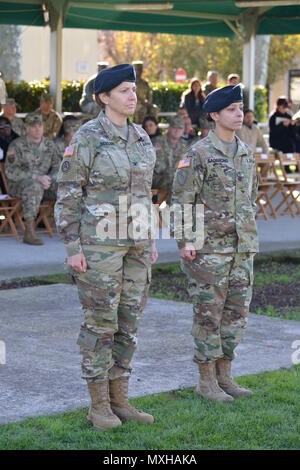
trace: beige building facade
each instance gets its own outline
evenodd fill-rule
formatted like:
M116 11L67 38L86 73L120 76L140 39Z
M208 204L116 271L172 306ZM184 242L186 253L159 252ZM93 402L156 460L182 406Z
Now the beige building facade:
M63 29L63 36L62 73L62 80L85 80L97 71L96 62L103 60L101 46L98 41L98 34L97 30L80 29ZM38 80L48 78L50 74L50 27L22 27L22 47L21 79L27 81Z

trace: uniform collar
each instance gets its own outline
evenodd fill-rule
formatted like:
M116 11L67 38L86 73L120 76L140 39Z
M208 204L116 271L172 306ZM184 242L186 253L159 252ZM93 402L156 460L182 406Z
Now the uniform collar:
M33 112L41 114L44 119L48 119L51 115L55 114L55 110L53 109L52 108L49 112L49 114L45 115L47 114L42 113L40 106L39 108L38 108Z
M117 141L121 139L123 140L115 127L111 125L111 122L105 114L103 110L98 114L98 120L101 125L106 133L109 139L113 141ZM127 144L131 144L135 142L143 139L142 131L140 133L138 127L133 124L128 117L127 121L129 130Z
M221 152L227 157L229 157L226 152L226 148L216 134L214 130L211 130L208 135L214 147ZM238 136L234 136L237 140L238 148L235 157L239 156L248 155L248 152L246 147L244 143L240 140Z
M31 141L27 135L26 136L26 141L28 145L34 148L39 148L42 144L44 142L44 138L42 135L41 141L37 144Z

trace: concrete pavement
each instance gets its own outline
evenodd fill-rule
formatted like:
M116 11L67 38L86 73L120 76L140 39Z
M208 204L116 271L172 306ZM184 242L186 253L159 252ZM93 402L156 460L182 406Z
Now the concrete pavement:
M52 239L45 235L41 235L46 245L42 246L30 246L17 241L11 237L0 237L0 280L49 274L63 272L64 268L63 265L66 255L63 243L59 239L57 235ZM300 249L300 217L296 216L294 219L289 216L280 216L275 220L271 219L266 221L260 217L257 222L258 226L260 249L261 252L268 252L286 250ZM159 255L158 263L165 263L178 261L178 252L177 245L174 239L165 240L163 239L158 239L157 244Z
M80 354L76 342L83 314L78 300L76 287L69 285L52 285L0 291L0 346L6 345L6 365L0 363L0 424L12 421L22 420L30 416L46 415L87 406L89 402L86 384L80 377ZM139 396L196 385L197 377L196 365L192 362L193 350L193 342L190 332L192 324L192 305L155 299L149 299L140 326L138 338L138 346L133 363L133 373L130 385L130 397ZM286 321L250 314L246 337L237 349L238 356L233 365L233 375L243 375L292 366L293 341L300 339L300 322Z

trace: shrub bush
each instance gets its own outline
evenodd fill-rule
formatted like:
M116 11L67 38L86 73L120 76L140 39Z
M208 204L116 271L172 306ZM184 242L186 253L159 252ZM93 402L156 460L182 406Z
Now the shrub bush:
M179 107L182 93L187 89L188 85L186 84L181 85L174 82L167 82L169 83L161 82L155 82L151 84L153 92L153 103L159 107L161 112L168 112L177 111Z
M254 99L254 111L255 119L259 122L263 122L267 121L268 115L268 89L261 86L255 86ZM244 99L245 107L248 108L249 106L249 95L247 90L244 90Z
M49 93L50 86L50 82L46 80L42 80L40 81L32 81L30 82L22 81L18 83L11 81L6 82L7 93L9 97L14 98L17 103L17 112L27 113L33 111L39 107L40 98L43 93ZM80 111L79 102L82 92L84 82L72 81L73 82L66 81L62 81L62 105L63 111L76 112Z
M40 96L44 93L49 93L49 81L45 80L33 81L29 82L23 81L16 83L12 81L7 81L6 84L8 96L14 98L18 104L17 108L17 112L29 112L33 111L39 107ZM187 89L188 84L178 84L174 82L154 82L151 84L153 92L153 103L159 107L161 112L173 112L178 110L180 103L182 93ZM74 81L62 81L62 105L63 111L76 112L80 111L79 103L82 93L84 82ZM268 93L266 88L255 86L255 116L257 120L261 122L267 120L268 102ZM248 106L248 93L245 91L245 105Z

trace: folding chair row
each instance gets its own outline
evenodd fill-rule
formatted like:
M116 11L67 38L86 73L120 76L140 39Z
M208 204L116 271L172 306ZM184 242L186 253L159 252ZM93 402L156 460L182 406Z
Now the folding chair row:
M4 162L0 162L0 169L1 179L3 184L4 190L3 192L0 185L0 235L13 235L18 242L19 238L17 228L18 224L21 228L25 228L20 213L21 202L20 198L8 196L7 183L4 168Z
M269 215L275 219L278 215L285 215L289 214L291 217L295 217L294 207L296 210L296 214L300 215L300 206L298 201L300 193L296 190L300 189L300 161L299 154L293 154L289 155L281 154L276 155L278 160L279 165L276 164L275 152L268 155L255 154L255 159L259 183L259 191L257 203L259 208L257 215L262 215L267 220ZM286 172L286 166L295 165L298 171L292 174Z

